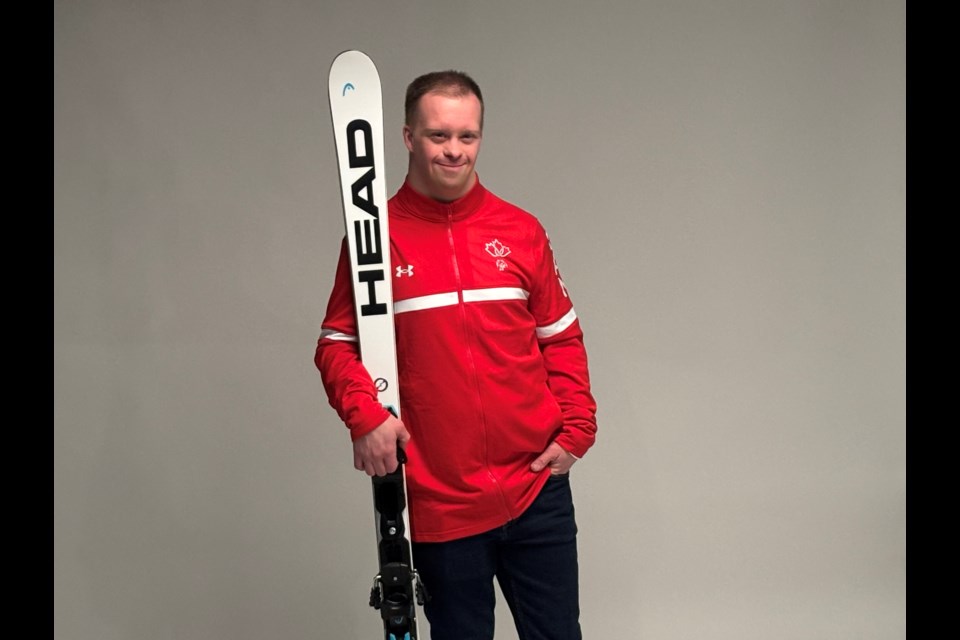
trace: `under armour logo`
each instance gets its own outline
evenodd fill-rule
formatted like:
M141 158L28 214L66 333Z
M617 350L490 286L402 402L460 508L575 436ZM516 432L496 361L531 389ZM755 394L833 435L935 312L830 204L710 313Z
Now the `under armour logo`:
M406 269L400 266L396 266L396 277L399 278L406 274L409 277L413 277L414 273L413 272L414 266L408 264Z
M503 245L497 238L491 242L487 243L485 246L486 251L492 256L498 258L502 258L510 255L511 251L508 246Z

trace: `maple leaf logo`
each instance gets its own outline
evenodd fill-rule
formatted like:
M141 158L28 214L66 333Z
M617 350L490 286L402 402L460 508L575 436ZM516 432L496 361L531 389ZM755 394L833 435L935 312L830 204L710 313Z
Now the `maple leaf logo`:
M501 258L510 255L511 251L508 247L504 245L497 239L485 244L485 248L488 253L494 257Z

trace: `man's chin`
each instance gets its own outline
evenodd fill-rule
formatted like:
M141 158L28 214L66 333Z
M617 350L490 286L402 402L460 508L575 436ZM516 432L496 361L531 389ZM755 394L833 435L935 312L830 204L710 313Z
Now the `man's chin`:
M473 174L458 175L454 177L446 176L436 181L436 190L443 193L450 199L456 199L463 196L469 190L473 183Z

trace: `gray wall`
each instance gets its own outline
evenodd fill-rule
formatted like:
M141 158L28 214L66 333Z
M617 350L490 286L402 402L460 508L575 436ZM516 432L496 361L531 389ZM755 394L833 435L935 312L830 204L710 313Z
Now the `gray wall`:
M573 471L580 532L585 637L720 640L904 638L905 627L905 3L884 0L503 2L85 0L54 2L55 637L65 639L374 638L380 623L365 601L375 566L368 480L352 469L349 439L323 395L311 360L343 230L325 82L329 64L342 49L361 48L374 58L384 80L388 192L400 185L407 164L400 133L404 85L420 72L452 67L470 71L483 87L489 110L478 171L489 188L539 215L549 232L586 333L599 412L599 443ZM516 637L503 604L497 637Z

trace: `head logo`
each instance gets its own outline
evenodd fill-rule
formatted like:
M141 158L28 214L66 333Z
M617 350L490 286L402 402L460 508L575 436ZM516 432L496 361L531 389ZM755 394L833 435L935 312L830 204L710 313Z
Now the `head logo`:
M355 90L355 86L348 82L344 86L342 92L342 96L345 96L347 91L350 90Z
M383 378L377 378L374 382L376 388L378 392L382 392L386 390L389 385L387 381Z
M358 283L366 283L367 302L360 304L359 311L362 316L387 315L387 305L377 300L377 282L384 281L386 265L382 245L381 223L378 206L374 201L374 182L376 178L373 137L373 130L369 121L357 118L347 124L346 130L349 169L366 169L350 186L352 209L345 203L345 213L348 219L353 219L352 229L349 223L347 229L354 262L354 288L357 301L362 299L357 293Z

